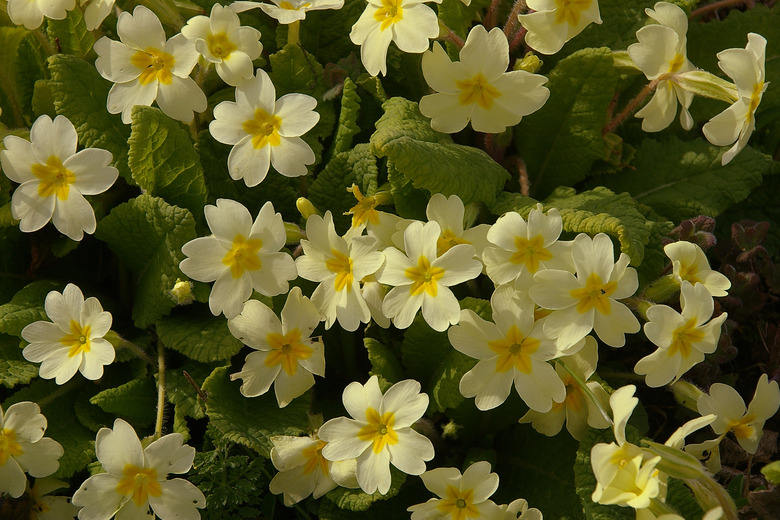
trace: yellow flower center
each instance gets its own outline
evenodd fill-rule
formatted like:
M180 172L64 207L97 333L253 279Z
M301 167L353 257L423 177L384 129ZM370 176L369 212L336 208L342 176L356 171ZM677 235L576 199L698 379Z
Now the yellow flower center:
M298 11L302 9L306 9L311 6L311 3L305 3L297 7L293 5L293 4L287 1L282 1L279 5L282 9Z
M175 60L174 56L158 49L153 47L150 47L143 51L138 51L131 56L130 60L132 64L142 70L138 80L141 85L145 85L155 81L168 85L172 83L172 70L175 64Z
M540 262L550 260L553 256L548 249L544 248L544 240L541 235L537 235L530 239L526 239L518 236L515 239L515 246L517 250L510 258L511 262L518 265L523 264L529 272L534 273L539 269Z
M5 465L11 457L22 455L24 452L21 447L21 446L16 440L16 435L14 430L8 429L2 429L0 432L0 466Z
M60 340L60 342L69 348L68 355L71 358L83 352L88 353L91 349L91 343L90 338L91 330L91 326L87 325L83 327L77 322L71 319L70 324L70 333L63 336Z
M442 499L437 505L437 509L445 514L449 514L449 518L453 520L465 520L468 518L477 518L481 516L478 508L473 505L473 489L469 489L461 491L456 486L448 485L446 489L446 498Z
M577 309L578 313L584 313L594 308L602 314L607 315L611 313L611 305L609 297L617 288L617 282L611 282L603 283L599 275L595 273L591 273L588 277L584 287L570 291L570 295L574 298L578 300Z
M491 85L481 73L478 74L469 79L456 81L457 88L461 90L458 100L461 105L470 105L475 103L485 110L489 110L492 106L495 98L501 97L501 92Z
M442 278L445 272L442 268L432 267L428 259L424 255L420 255L417 266L405 269L405 275L413 281L409 291L412 296L416 296L426 291L431 296L435 297L438 292L438 286L437 281Z
M369 407L366 411L366 417L368 424L359 430L358 434L358 438L363 441L370 441L374 444L372 448L375 453L380 453L387 444L393 445L398 442L398 435L393 428L394 422L394 413L388 412L380 416L378 411Z
M346 288L347 292L351 292L354 277L353 276L353 259L332 248L331 252L333 258L326 260L326 267L332 272L337 274L334 283L336 291L340 291Z
M261 268L261 260L257 254L262 245L262 239L248 239L238 233L233 240L231 249L226 254L221 261L231 269L232 278L236 279L242 277L245 271L249 270L253 271Z
M140 507L147 503L149 496L157 497L162 495L162 489L157 479L157 471L153 468L140 468L132 464L126 464L123 470L123 477L116 486L116 492L121 495L125 496L132 495L132 499L136 506Z
M329 473L328 462L322 455L322 449L327 443L320 440L315 444L303 450L303 455L307 462L304 467L304 474L309 475L319 466L321 473L328 477Z
M488 347L494 352L498 354L496 362L496 372L505 372L513 367L523 373L528 374L532 372L531 355L538 350L540 343L537 339L523 336L522 332L518 329L516 325L512 325L512 327L508 330L505 338L489 342Z
M730 430L734 431L735 435L738 439L749 438L754 435L755 431L754 427L749 424L755 420L755 416L748 414L739 420L730 422L727 431Z
M358 186L354 184L346 190L352 193L359 202L344 214L352 214L352 227L357 227L368 221L375 225L379 225L379 215L375 208L381 202L376 196L364 197Z
M762 81L755 84L752 92L749 106L748 111L747 120L750 121L761 100L763 93L764 86L764 82Z
M685 57L680 54L675 54L674 58L669 62L669 69L668 73L676 73L682 67L685 62Z
M61 200L67 200L69 195L69 190L70 184L74 183L76 179L75 174L64 166L58 157L51 156L47 159L46 164L33 164L31 168L32 174L40 180L38 187L38 194L42 197L48 197L56 194L57 198Z
M442 232L440 236L437 241L437 255L441 256L450 249L456 245L463 244L469 244L469 242L462 238L455 235L452 230L448 228Z
M580 21L581 13L590 7L592 0L555 0L557 8L555 16L555 23L557 24L566 23L571 26L577 26Z
M227 59L231 54L234 51L238 48L228 37L226 33L222 32L215 34L208 34L206 37L206 43L212 55L218 58Z
M302 335L299 329L295 328L285 334L273 333L267 334L266 340L272 350L266 358L264 364L269 367L281 364L283 370L290 376L294 375L297 371L299 359L308 359L314 351L309 346L305 345L300 342Z
M679 353L684 359L690 356L693 344L701 341L705 338L705 333L696 327L696 319L692 318L672 332L672 342L669 348L668 356L673 356Z
M242 126L244 131L248 134L252 135L252 143L255 149L260 149L268 145L277 146L281 143L281 138L278 132L281 125L281 118L275 115L269 114L261 108L257 108L254 114L254 118L244 122Z
M567 374L567 377L562 378L566 389L566 397L563 404L569 409L576 412L580 411L586 406L584 393L582 389L571 376Z
M374 18L376 21L381 23L380 30L383 31L393 24L399 22L403 17L403 11L402 4L403 0L382 0L382 7L376 10L374 14Z
M695 262L691 264L687 264L683 262L680 262L680 270L679 275L682 280L688 281L693 285L698 282L703 282L697 275L700 271L699 267Z

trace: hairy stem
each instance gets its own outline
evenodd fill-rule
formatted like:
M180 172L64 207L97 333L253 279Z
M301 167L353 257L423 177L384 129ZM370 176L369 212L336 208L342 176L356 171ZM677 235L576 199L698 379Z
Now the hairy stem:
M516 0L510 13L508 17L507 22L503 29L507 39L511 42L516 27L519 22L518 16L522 10L526 8L525 0Z
M164 348L162 342L158 340L158 394L157 411L154 436L155 440L161 437L162 433L164 415L165 405L165 367Z
M692 19L696 17L702 16L726 7L732 6L736 6L748 3L746 0L721 0L710 4L706 5L696 9L691 12L690 18Z
M612 132L637 110L640 104L654 91L661 80L661 78L653 80L640 91L638 95L629 102L622 111L609 122L602 130L602 135Z

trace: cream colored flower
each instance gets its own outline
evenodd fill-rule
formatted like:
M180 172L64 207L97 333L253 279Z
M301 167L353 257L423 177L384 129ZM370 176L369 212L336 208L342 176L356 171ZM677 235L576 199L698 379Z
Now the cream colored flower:
M664 247L664 252L672 262L672 276L681 284L686 281L693 285L699 283L703 285L713 297L719 297L726 296L731 283L727 277L721 273L711 269L705 253L697 244L686 241L679 241L668 244Z
M62 20L67 16L67 12L73 9L76 4L76 0L8 0L7 5L7 12L8 16L14 24L23 25L30 30L37 29L42 24L44 17L56 20Z
M528 31L525 37L525 42L533 49L543 54L554 54L560 50L565 43L581 32L591 23L602 24L597 0L527 0L526 5L535 12L524 15L519 15L519 20L523 27Z

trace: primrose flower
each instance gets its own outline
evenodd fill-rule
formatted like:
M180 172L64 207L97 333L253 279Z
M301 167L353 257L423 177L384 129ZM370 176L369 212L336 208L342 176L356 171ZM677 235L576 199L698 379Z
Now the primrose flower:
M183 436L178 433L168 434L154 441L144 449L134 429L122 419L116 419L112 428L101 428L97 433L95 449L97 458L106 472L93 475L84 481L73 496L72 503L81 508L79 519L107 520L115 516L119 518L148 518L151 512L162 520L187 519L201 518L198 510L206 507L206 499L200 490L187 480L179 478L168 480L168 475L185 473L191 468L195 454L195 449L183 443Z
M503 513L502 520L543 520L543 516L540 510L536 508L529 508L528 502L524 499L520 498L513 501L509 504L504 504L499 506Z
M681 289L682 314L665 305L653 305L647 311L648 322L644 325L645 335L659 348L653 353L639 360L634 369L637 374L646 376L646 384L651 387L659 387L677 380L692 367L704 360L706 354L711 354L716 350L722 324L728 316L725 312L710 321L714 308L713 299L706 287L699 283L694 286L684 280Z
M382 306L383 314L392 319L395 326L402 329L409 326L420 307L424 319L434 330L443 331L449 326L458 322L460 315L460 308L457 300L449 287L477 277L482 269L481 263L474 259L475 248L468 244L457 244L440 256L437 255L437 242L442 233L438 222L432 221L427 223L413 222L404 231L405 254L394 247L389 247L384 251L386 262L375 276L380 283L394 286L386 296Z
M693 285L699 283L703 285L713 297L726 296L731 283L727 277L721 273L711 269L705 254L699 245L685 241L678 241L668 244L664 248L664 252L672 262L673 276L680 283L686 281Z
M186 25L181 29L181 33L194 44L196 49L209 63L213 63L220 78L229 85L234 86L240 85L244 80L252 78L254 74L253 60L260 56L262 49L262 45L259 40L261 35L257 29L240 25L240 21L236 13L228 7L217 4L213 4L210 17L202 16L196 16L189 19Z
M703 415L712 413L718 416L711 425L716 434L723 434L733 431L741 447L751 454L755 453L763 433L763 426L766 420L772 417L777 411L780 406L780 392L777 381L769 382L766 374L761 374L753 398L746 411L744 401L737 391L728 385L713 382L708 393L699 397L697 404L699 412Z
M528 31L525 37L525 41L530 47L543 54L551 55L559 51L565 43L581 32L591 23L602 24L597 0L527 0L526 5L536 12L518 16L519 20L522 26Z
M91 297L85 300L80 289L75 284L68 284L62 292L52 291L47 294L44 305L47 315L53 322L37 321L26 326L21 332L22 338L30 343L22 352L24 358L31 362L42 363L39 370L40 377L44 379L54 379L59 386L70 380L78 370L88 380L96 380L102 377L104 366L110 364L115 358L114 348L103 336L110 330L112 322L111 313L104 311L97 298Z
M338 486L352 488L358 487L355 475L356 463L354 459L333 463L322 456L322 449L327 443L314 435L306 437L279 436L271 437L273 445L270 456L275 468L279 471L270 482L269 489L273 494L283 494L285 505L289 507L311 495L316 499Z
M309 337L320 321L320 313L312 302L303 296L299 287L294 287L289 294L279 320L270 308L255 299L245 302L242 313L228 321L229 329L234 336L258 351L249 354L241 371L231 375L231 380L242 379L241 393L248 398L265 394L273 383L278 404L281 409L314 385L313 373L324 378L325 362L323 347L320 340Z
M14 136L8 136L2 141L6 149L0 152L0 163L5 174L11 180L20 184L13 193L11 211L13 218L20 220L19 229L24 232L39 231L50 219L58 231L79 242L85 233L94 233L96 226L95 216L91 206L83 195L95 195L105 192L118 179L118 170L108 164L112 161L112 154L106 150L89 148L77 152L78 136L72 123L63 116L58 116L53 120L47 115L42 115L33 123L30 133L30 141Z
M644 508L636 510L636 520L686 520L682 516L670 513L657 516L648 508ZM720 506L716 506L705 513L701 520L720 520L723 516L723 508Z
M314 109L317 101L310 96L297 93L287 94L276 100L275 89L268 74L261 69L257 69L256 75L236 88L236 102L223 101L214 108L215 119L209 125L210 134L219 142L233 146L228 158L229 175L235 180L243 179L248 187L256 186L264 179L270 166L284 176L295 177L308 174L306 166L314 163L315 157L311 148L299 137L315 126L320 116Z
M275 212L271 201L265 203L253 223L249 211L240 203L227 199L217 199L216 206L208 205L204 208L206 220L213 235L194 239L182 246L182 253L187 256L180 264L181 271L192 279L204 282L215 282L209 297L209 307L213 315L223 314L230 319L240 314L244 302L250 298L253 289L266 296L274 296L288 291L288 281L297 277L294 261L290 255L279 251L285 244L286 236L281 214Z
M97 29L107 17L110 13L115 3L115 0L81 0L81 5L87 4L84 10L84 17L86 26L88 30L93 31Z
M246 1L240 0L232 3L229 7L237 13L243 12L255 8L259 8L266 14L275 19L281 24L290 24L296 21L303 20L306 16L306 12L314 10L332 9L337 10L343 8L344 0L270 0L272 4L253 1Z
M37 478L34 485L28 490L28 494L33 502L31 520L55 520L72 519L78 514L78 508L72 505L69 498L64 496L52 496L50 493L59 489L68 488L69 484L66 482L50 478Z
M9 406L5 413L0 405L0 495L6 493L12 498L18 498L24 493L27 483L25 472L36 478L46 477L57 471L59 467L58 459L65 453L62 446L51 438L43 437L47 424L46 418L41 414L38 404L28 401L24 401Z
M475 404L481 410L489 410L502 404L509 395L513 383L519 395L531 409L544 413L550 411L554 401L561 402L566 398L566 388L548 361L556 355L555 341L543 334L543 323L534 321L534 315L532 306L518 307L506 298L491 300L494 323L483 320L470 310L462 310L459 323L448 330L448 338L455 349L469 356L480 360L475 367L462 376L459 387L461 393L466 397L476 397Z
M473 518L503 520L502 510L489 497L498 489L499 479L497 473L492 473L490 464L485 461L479 461L469 466L462 474L457 468L438 468L427 471L420 476L426 488L440 498L431 499L424 503L411 506L407 510L412 513L411 520L464 520Z
M470 121L474 130L487 133L499 133L519 123L523 116L533 113L543 106L549 96L549 90L542 86L548 78L521 70L506 72L509 62L509 46L502 29L494 28L488 33L482 25L477 25L471 30L463 47L460 51L460 62L453 63L439 43L434 43L432 52L427 50L423 56L422 67L424 77L436 94L423 96L419 104L420 112L431 119L431 126L435 130L447 133L460 132Z
M529 289L529 295L537 305L554 311L545 320L545 335L557 338L559 349L577 342L593 329L604 343L613 347L622 347L625 343L625 333L637 333L641 329L638 320L628 308L616 300L632 296L638 287L637 271L628 267L629 257L624 253L614 262L613 244L607 235L599 233L593 239L582 233L575 238L572 248L572 257L576 267L577 275L565 271L548 269L537 272L534 276L535 285Z
M639 454L630 459L621 466L616 477L606 487L598 483L591 497L594 502L605 505L614 505L627 506L637 509L649 507L652 499L656 498L661 493L661 484L656 466L661 460L660 455L645 461L643 455Z
M7 13L12 22L17 25L21 25L30 30L36 30L42 23L44 17L56 20L61 20L67 17L67 11L73 10L76 4L75 0L8 0L7 5Z
M630 45L627 50L630 57L649 80L660 80L653 96L648 104L635 114L637 118L642 118L642 129L647 132L658 132L669 126L676 115L678 100L681 107L680 123L684 129L689 130L694 124L688 109L694 97L692 93L684 90L671 79L663 79L678 73L686 72L695 68L687 59L687 37L688 21L687 16L681 8L667 2L657 2L653 9L645 9L646 14L659 23L640 28L636 34L639 43Z
M344 238L337 236L331 214L328 210L323 218L316 214L309 217L306 224L306 235L308 239L300 240L304 254L296 259L296 265L299 274L302 278L320 283L312 295L312 301L324 315L326 330L337 320L346 331L355 331L360 323L367 323L372 315L360 291L360 282L364 277L374 274L384 262L384 255L377 250L378 244L374 237L348 235Z
M422 417L429 403L428 395L420 392L421 384L413 380L406 380L393 384L383 396L376 376L372 376L365 385L355 382L348 385L343 392L343 404L352 418L340 417L329 420L318 431L320 438L328 443L321 451L326 460L339 461L357 458L356 475L361 490L370 494L378 490L382 494L386 494L390 488L391 478L389 467L391 463L402 472L413 475L421 475L425 470L425 462L434 458L434 449L430 440L411 428L412 424Z
M441 229L441 234L437 241L437 255L440 256L454 246L460 244L469 244L474 246L477 258L481 258L481 253L488 244L486 236L490 228L486 223L464 230L466 208L460 198L456 195L446 197L438 192L431 197L426 208L426 214L429 221L436 221Z
M121 113L123 123L130 124L132 107L136 105L150 106L155 100L162 111L171 118L185 122L192 121L195 112L202 112L208 107L205 95L189 75L197 62L199 54L192 43L182 34L178 34L167 40L162 25L156 15L145 6L136 6L132 14L123 11L118 18L117 27L120 43L105 36L95 43L94 49L98 56L95 65L102 77L114 83L108 94L107 109L112 114Z
M529 213L527 223L518 212L506 212L491 226L487 234L487 242L498 247L487 247L482 254L487 274L495 284L503 284L511 282L526 272L533 274L542 269L559 269L569 271L575 271L571 255L572 242L562 242L558 241L563 228L561 218L557 209L550 209L545 215L540 204Z
M435 12L423 4L423 0L367 0L368 4L358 21L354 24L350 33L350 39L355 44L361 46L361 60L368 73L374 76L387 73L386 56L390 42L394 41L400 50L407 53L420 53L428 49L429 39L438 37L439 31L438 19Z
M755 128L755 112L768 85L765 81L765 61L766 39L759 34L749 33L746 49L727 49L718 53L719 67L737 84L738 100L703 126L703 132L708 141L717 146L733 145L722 157L722 164L726 165L745 147Z

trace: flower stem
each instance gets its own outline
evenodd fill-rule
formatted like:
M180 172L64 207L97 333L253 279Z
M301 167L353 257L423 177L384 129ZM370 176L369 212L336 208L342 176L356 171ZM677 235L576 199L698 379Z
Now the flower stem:
M291 44L296 45L300 43L300 20L296 20L288 25L287 42L289 46Z
M164 348L162 342L158 340L158 394L157 411L154 436L155 440L161 437L162 433L165 404L165 367Z
M556 363L560 364L570 375L586 396L592 401L603 417L610 425L614 425L614 423L608 412L602 407L602 405L584 381L561 359L555 359Z
M654 91L661 80L661 78L653 80L640 91L638 95L629 102L622 111L607 124L602 128L602 136L612 132L634 113L642 102Z
M494 27L495 27L497 23L498 11L502 3L501 0L492 0L487 12L483 20L483 25L488 31Z
M732 6L736 6L747 3L746 0L721 0L710 4L706 5L692 11L689 17L691 19L716 11L722 8Z
M521 27L515 34L513 38L512 38L510 42L509 49L510 55L516 51L516 50L523 41L527 31L526 27Z
M503 29L507 39L511 42L516 27L519 22L518 16L523 9L526 8L525 0L516 0L510 13L508 17L507 22Z
M455 45L458 49L462 49L465 43L460 37L451 30L439 19L438 21L440 32L438 39L448 40Z
M45 52L49 55L53 55L57 53L52 46L49 39L43 32L39 27L38 29L31 31L35 37L41 45Z

